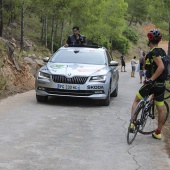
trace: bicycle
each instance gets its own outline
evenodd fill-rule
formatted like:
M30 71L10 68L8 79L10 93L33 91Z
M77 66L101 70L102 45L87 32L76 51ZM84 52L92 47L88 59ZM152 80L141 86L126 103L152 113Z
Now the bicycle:
M158 113L155 111L155 107L154 98L151 94L151 96L147 95L149 96L144 97L138 104L130 121L128 128L127 139L127 143L130 144L133 142L138 132L144 135L148 135L153 133L156 129L156 125L157 126L154 119L158 117ZM165 116L164 125L167 120L169 115L169 107L166 101L164 101L164 110ZM131 123L133 123L135 127L133 132L131 132L130 126L131 128ZM166 90L170 92L170 90L166 89ZM170 96L169 97L170 99Z

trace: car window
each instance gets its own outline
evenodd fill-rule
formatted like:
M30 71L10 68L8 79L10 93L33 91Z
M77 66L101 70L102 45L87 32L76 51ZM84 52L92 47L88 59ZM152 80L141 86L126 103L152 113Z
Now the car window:
M52 57L50 60L50 62L61 63L74 63L89 64L104 65L106 62L104 52L104 50L88 49L66 49L68 50L59 49Z
M106 52L108 60L108 62L109 64L111 60L112 62L112 58L109 52L107 50Z

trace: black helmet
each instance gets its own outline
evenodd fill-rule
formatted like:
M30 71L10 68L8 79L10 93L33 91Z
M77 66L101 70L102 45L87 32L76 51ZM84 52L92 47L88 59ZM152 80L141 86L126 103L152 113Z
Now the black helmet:
M149 42L152 41L158 41L158 42L162 39L162 35L161 34L157 29L154 29L150 31L147 35Z

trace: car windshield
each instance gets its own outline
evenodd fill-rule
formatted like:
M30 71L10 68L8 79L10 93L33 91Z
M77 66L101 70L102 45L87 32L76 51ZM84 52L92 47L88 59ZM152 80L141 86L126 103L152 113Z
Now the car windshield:
M102 51L94 49L71 49L63 50L61 49L57 51L50 60L50 62L59 63L73 63L86 64L103 65L106 63L104 52L102 49Z

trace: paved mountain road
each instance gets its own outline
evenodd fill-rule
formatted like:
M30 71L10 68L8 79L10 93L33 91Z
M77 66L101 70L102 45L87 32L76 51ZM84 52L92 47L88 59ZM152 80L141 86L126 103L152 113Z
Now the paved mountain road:
M130 77L130 65L128 65L127 72L120 72L119 93L118 98L111 98L111 103L109 107L101 107L88 100L84 100L67 98L51 98L48 103L44 104L37 103L35 97L35 91L31 91L21 94L16 95L0 101L0 170L170 170L170 160L166 153L164 140L159 141L155 140L150 136L137 135L136 139L132 145L128 145L126 141L127 126L128 126L130 115L130 108L137 90L140 87L138 74L135 79Z

